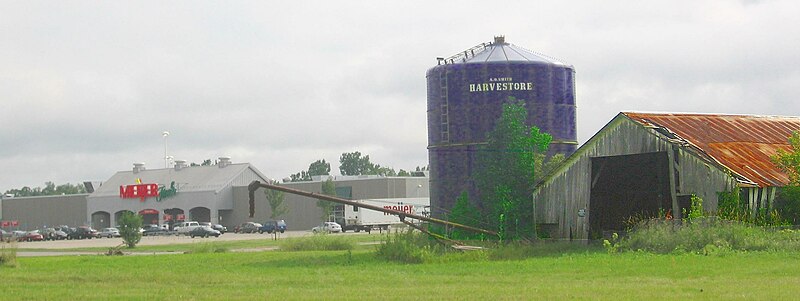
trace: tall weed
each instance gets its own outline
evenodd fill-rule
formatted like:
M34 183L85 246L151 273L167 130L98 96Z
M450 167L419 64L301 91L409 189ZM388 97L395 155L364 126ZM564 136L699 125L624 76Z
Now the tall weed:
M800 232L788 230L780 231L740 222L722 220L712 217L706 218L696 218L690 221L678 221L658 219L648 220L635 227L628 237L619 243L620 250L640 250L657 253L688 252L706 254L718 251L757 251L768 250L795 251L800 250Z
M292 239L285 239L280 245L280 249L284 251L321 251L344 250L352 250L355 244L350 240L345 237L322 233L311 236Z
M442 254L446 251L445 247L441 246L426 235L410 230L404 231L397 231L392 234L386 236L386 238L377 248L376 253L377 257L390 261L415 264L431 261L437 254Z
M422 263L468 262L487 261L522 260L534 257L542 257L561 256L572 253L581 253L597 251L582 244L562 242L552 242L538 241L533 243L516 241L508 243L479 241L469 241L470 245L482 247L483 248L464 250L455 248L442 244L426 235L416 232L407 231L403 232L396 232L386 238L376 250L377 257L390 261L415 264Z
M7 267L18 267L17 256L17 247L15 242L6 243L2 243L2 248L0 248L0 266Z
M213 243L198 243L192 245L189 251L184 252L187 253L224 253L229 251L228 248L217 245Z

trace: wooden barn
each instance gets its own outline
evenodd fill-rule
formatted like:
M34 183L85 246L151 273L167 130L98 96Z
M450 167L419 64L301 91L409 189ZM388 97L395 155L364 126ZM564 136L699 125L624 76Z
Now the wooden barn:
M789 150L788 137L795 131L800 131L800 117L757 116L685 113L649 113L621 112L536 186L533 196L536 223L553 238L585 240L599 238L604 232L624 230L624 222L628 217L639 214L654 216L659 212L667 212L675 218L680 218L682 208L690 208L692 194L701 197L706 211L716 211L719 192L731 192L736 185L752 210L771 207L778 189L788 183L788 176L775 166L770 159L780 149Z

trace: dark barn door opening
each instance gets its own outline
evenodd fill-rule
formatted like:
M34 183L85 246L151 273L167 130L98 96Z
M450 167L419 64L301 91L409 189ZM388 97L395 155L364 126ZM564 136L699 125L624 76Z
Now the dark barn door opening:
M668 158L666 152L656 152L652 153L591 158L591 180L589 218L590 239L598 239L608 235L612 232L623 232L628 225L627 221L632 217L655 217L662 208L665 212L671 208L671 201L669 190Z

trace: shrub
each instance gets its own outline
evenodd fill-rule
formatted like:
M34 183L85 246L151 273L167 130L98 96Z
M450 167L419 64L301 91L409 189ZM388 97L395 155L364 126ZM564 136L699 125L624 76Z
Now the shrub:
M142 228L143 217L130 211L125 211L121 216L119 222L119 229L120 235L126 245L130 248L134 248L138 244L141 239L142 233L138 230Z
M796 186L786 186L781 189L778 196L775 201L775 209L782 214L781 215L787 223L795 225L800 224L800 187Z
M618 233L614 232L611 240L607 240L607 239L603 240L603 245L606 250L609 254L613 254L618 252L619 248L619 237Z
M687 216L686 214L688 220L692 220L703 217L705 215L703 209L703 202L702 198L695 196L697 195L692 195L691 198L691 207L689 212Z
M280 249L284 251L319 251L342 250L352 250L354 247L354 243L344 237L338 237L324 233L320 233L312 236L293 239L285 239L280 245Z
M800 212L800 209L796 209L800 204L800 188L796 188L792 186L786 186L781 191L775 201L775 209L769 211L765 208L761 208L754 213L749 209L749 205L740 198L740 189L737 187L733 190L729 192L722 192L718 193L719 202L718 209L716 216L722 219L763 226L769 226L773 227L786 226L794 223L796 212Z

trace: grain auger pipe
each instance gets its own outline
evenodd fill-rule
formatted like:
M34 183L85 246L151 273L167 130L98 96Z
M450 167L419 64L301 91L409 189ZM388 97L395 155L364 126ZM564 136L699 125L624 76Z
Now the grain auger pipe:
M464 225L434 218L385 208L368 204L322 194L299 190L277 185L262 183L258 181L254 181L248 185L250 210L250 217L254 217L255 209L254 193L259 188L266 188L317 199L348 205L359 207L399 216L401 220L405 220L406 217L452 227L459 228L464 230L496 236L499 236L496 232Z

